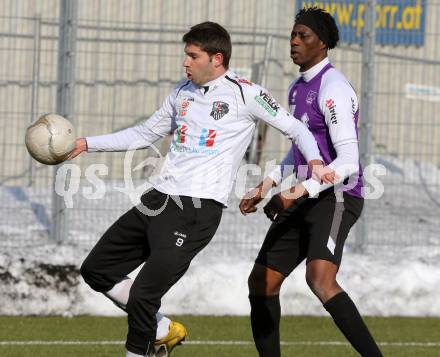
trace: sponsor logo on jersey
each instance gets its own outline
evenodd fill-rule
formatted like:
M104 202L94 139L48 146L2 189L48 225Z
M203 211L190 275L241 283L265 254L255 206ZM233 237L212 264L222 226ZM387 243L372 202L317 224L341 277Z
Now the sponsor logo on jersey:
M317 96L317 92L312 90L310 90L307 95L306 102L309 105L311 105L316 98Z
M217 134L216 130L203 128L202 133L200 137L199 144L200 147L213 147L214 145L215 138Z
M181 125L179 125L175 133L175 139L176 143L180 143L181 144L185 143L186 137L186 132L188 129L187 125L185 124Z
M246 79L242 78L237 78L238 82L241 83L246 84L251 86L254 84Z
M212 109L210 115L212 117L216 120L218 120L220 119L229 112L229 104L221 101L214 101L213 104Z
M278 110L280 107L274 99L267 93L260 90L260 94L256 96L255 95L255 99L271 116L275 117L278 113Z
M170 149L172 152L189 154L202 154L208 156L213 155L217 155L219 154L219 150L215 148L197 147L192 147L185 145L177 145L173 142L171 146L170 145Z
M215 143L215 139L217 135L217 131L212 129L203 128L199 137L195 137L198 138L198 147L191 146L186 137L186 134L188 130L188 126L185 124L179 125L175 133L175 138L170 147L170 151L178 153L198 154L209 155L216 155L220 152L214 148Z
M330 114L331 115L330 120L332 124L337 124L336 107L336 106L333 99L330 99L326 100L326 105L329 110Z
M191 102L194 102L194 98L190 97L185 97L187 98L184 98L181 105L180 116L185 116L189 107Z
M353 97L349 98L351 99L352 111L353 116L356 112L356 106L355 101Z

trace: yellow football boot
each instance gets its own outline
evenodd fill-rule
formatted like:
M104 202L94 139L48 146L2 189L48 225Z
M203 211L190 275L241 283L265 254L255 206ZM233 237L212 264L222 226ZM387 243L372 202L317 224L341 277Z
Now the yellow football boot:
M186 338L187 334L186 328L179 322L171 321L169 327L169 332L167 336L162 339L156 341L155 343L156 357L168 357L175 346L179 345Z

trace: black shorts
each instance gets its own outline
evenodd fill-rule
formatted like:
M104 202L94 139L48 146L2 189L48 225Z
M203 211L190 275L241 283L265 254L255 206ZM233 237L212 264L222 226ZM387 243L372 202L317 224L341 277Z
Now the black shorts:
M88 282L94 290L102 292L108 291L117 283L143 263L147 262L143 269L162 270L160 281L164 286L160 288L166 291L186 270L194 256L206 246L214 236L221 219L223 205L211 199L195 199L185 196L170 196L153 189L141 197L141 204L133 208L120 217L105 233L92 250L83 264L87 271L92 273ZM169 276L165 279L163 265L166 264ZM157 274L151 274L145 279L150 279Z
M299 199L294 205L280 215L279 219L270 226L255 263L266 266L287 276L307 257L307 262L317 259L329 260L339 267L341 262L344 243L351 228L359 217L363 207L364 199L351 196L346 193L338 194L338 201L332 188L318 194L318 198Z
M134 280L126 307L129 329L126 346L128 350L144 355L150 341L154 341L156 334L156 313L160 306L162 297L185 273L194 257L208 244L214 235L221 219L223 205L211 199L200 199L183 196L169 196L153 189L141 197L142 205L133 208L120 217L104 234L85 260L81 268L81 273L86 282L96 291L107 292L117 283L124 279L127 275L143 263L145 263Z

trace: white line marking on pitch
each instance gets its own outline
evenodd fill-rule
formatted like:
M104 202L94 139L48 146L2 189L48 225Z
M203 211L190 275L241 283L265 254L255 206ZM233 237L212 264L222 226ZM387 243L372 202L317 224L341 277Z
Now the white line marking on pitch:
M16 345L20 346L31 345L121 345L125 343L125 341L0 341L0 345ZM227 341L223 340L195 340L191 341L186 341L182 344L189 345L239 345L237 346L253 345L254 341L235 341L231 340ZM323 346L348 346L349 342L337 341L282 341L281 345L292 346L301 345L314 346L318 345ZM378 342L378 344L382 346L401 347L440 347L440 342Z

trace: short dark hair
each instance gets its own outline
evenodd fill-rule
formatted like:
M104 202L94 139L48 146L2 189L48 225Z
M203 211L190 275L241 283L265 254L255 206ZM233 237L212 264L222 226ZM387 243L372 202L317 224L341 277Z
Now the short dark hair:
M192 26L190 30L184 35L182 39L184 43L197 45L211 56L217 53L221 53L223 56L223 65L226 69L229 67L229 63L232 51L232 46L230 36L227 30L220 25L216 23L208 21Z
M336 47L339 40L339 31L335 21L333 17L329 13L322 9L317 7L302 8L297 14L295 18L295 24L303 24L307 26L313 30L320 39L322 41L325 43L328 49L332 49Z

